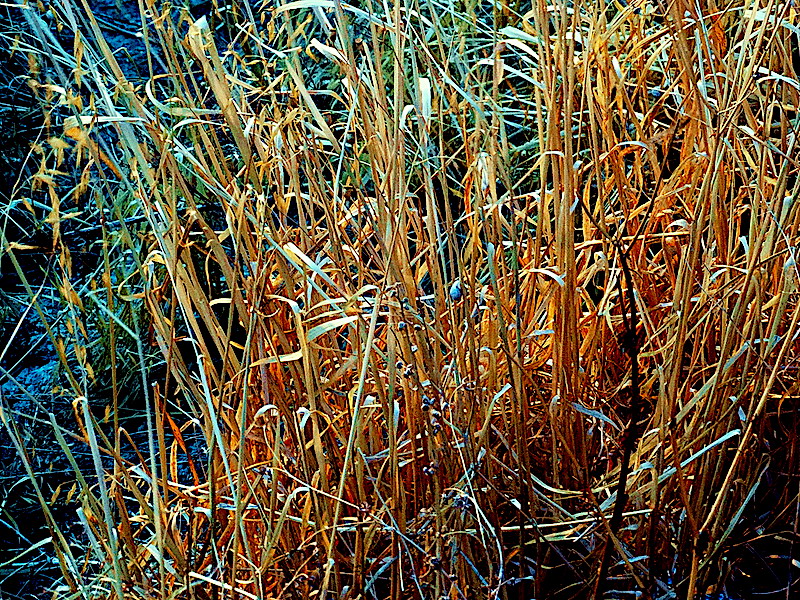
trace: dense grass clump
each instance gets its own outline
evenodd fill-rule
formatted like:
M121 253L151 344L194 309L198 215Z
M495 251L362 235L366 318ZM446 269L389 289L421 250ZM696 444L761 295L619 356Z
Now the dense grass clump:
M20 2L14 43L38 65L28 81L47 117L32 155L37 165L15 189L5 220L33 216L47 238L31 243L22 230L5 226L0 264L31 297L59 359L76 426L43 411L73 471L68 499L78 510L80 530L70 530L49 511L69 486L47 495L35 475L13 409L2 415L41 503L62 574L59 598L511 598L694 597L712 593L797 592L798 496L798 230L798 17L793 5L568 1L520 3L307 0L184 6L141 0L126 51L108 45L109 22L83 2L60 0L46 6ZM60 312L39 307L41 289L58 290ZM48 252L47 269L25 266Z

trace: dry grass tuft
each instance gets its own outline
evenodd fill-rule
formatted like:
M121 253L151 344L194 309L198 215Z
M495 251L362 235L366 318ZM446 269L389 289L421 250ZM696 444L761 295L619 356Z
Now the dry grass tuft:
M31 36L28 51L50 69L31 85L60 104L51 124L63 128L38 155L41 166L19 193L44 195L69 334L52 336L74 391L78 438L90 446L91 468L73 461L87 546L83 553L52 520L52 535L65 580L64 598L341 598L616 597L614 591L638 590L649 598L687 597L735 586L748 574L757 538L791 540L771 564L790 595L797 534L798 282L795 249L800 222L797 205L798 16L793 4L632 3L359 3L319 0L216 7L205 17L160 2L140 1L149 76L137 81L123 71L88 5L60 0L46 10L19 4ZM94 411L90 319L102 322L105 378L115 386L105 420ZM75 277L68 248L86 227L94 237L95 270ZM118 420L124 380L141 388L139 435ZM64 190L55 176L61 160L72 160L80 181ZM4 236L4 266L24 252ZM65 452L72 452L65 427L52 421ZM78 227L61 203L80 211ZM149 368L155 349L167 364ZM52 32L72 40L66 52Z

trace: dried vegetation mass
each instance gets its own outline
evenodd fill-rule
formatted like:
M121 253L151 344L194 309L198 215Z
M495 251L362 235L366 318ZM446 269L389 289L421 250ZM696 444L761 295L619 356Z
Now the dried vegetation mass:
M152 0L110 6L68 0L20 1L6 5L2 110L9 169L2 213L3 344L2 353L2 505L0 585L16 597L166 599L606 598L791 597L800 592L798 426L798 140L800 18L794 2L536 0L532 2L276 0L177 4ZM52 574L35 591L18 576L25 567ZM42 527L30 533L10 508L24 505ZM31 389L42 361L55 375Z

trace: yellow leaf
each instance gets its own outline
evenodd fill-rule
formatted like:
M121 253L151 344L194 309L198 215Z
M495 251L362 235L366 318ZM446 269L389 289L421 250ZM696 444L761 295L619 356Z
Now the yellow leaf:
M10 250L37 250L41 248L40 247L23 244L16 242L12 242L8 245Z
M47 141L50 146L57 150L61 150L69 148L69 144L61 138L57 137L50 137Z
M302 350L298 350L298 351L288 354L276 356L260 359L250 364L251 367L255 367L267 364L273 364L279 362L281 363L293 361L302 359Z

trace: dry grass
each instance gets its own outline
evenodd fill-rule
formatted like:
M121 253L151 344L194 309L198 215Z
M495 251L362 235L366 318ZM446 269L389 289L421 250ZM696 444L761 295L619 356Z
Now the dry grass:
M87 548L83 553L51 522L65 581L63 598L343 598L614 597L614 591L638 590L650 598L684 597L721 589L737 568L735 549L756 536L754 520L767 507L770 527L792 541L782 563L789 570L796 540L797 482L797 441L798 275L794 255L798 229L797 108L800 98L797 10L791 5L572 2L521 4L406 2L357 6L322 0L263 6L244 3L198 20L159 3L142 2L151 77L129 83L86 6L54 2L51 21L75 35L73 47L61 53L35 5L19 7L37 38L28 49L53 75L35 86L66 104L53 117L65 131L38 154L42 166L22 193L48 193L52 239L71 334L55 341L72 383L79 434L94 456L94 473L74 463ZM115 390L106 422L93 413L89 315L104 322L108 378ZM68 200L96 235L96 271L81 282L70 276ZM142 365L146 436L136 438L118 420L119 380L136 381L126 361ZM69 152L82 176L73 190L59 188L52 172ZM146 358L157 347L168 374L154 386ZM4 238L4 269L22 251ZM66 429L53 422L66 453Z

